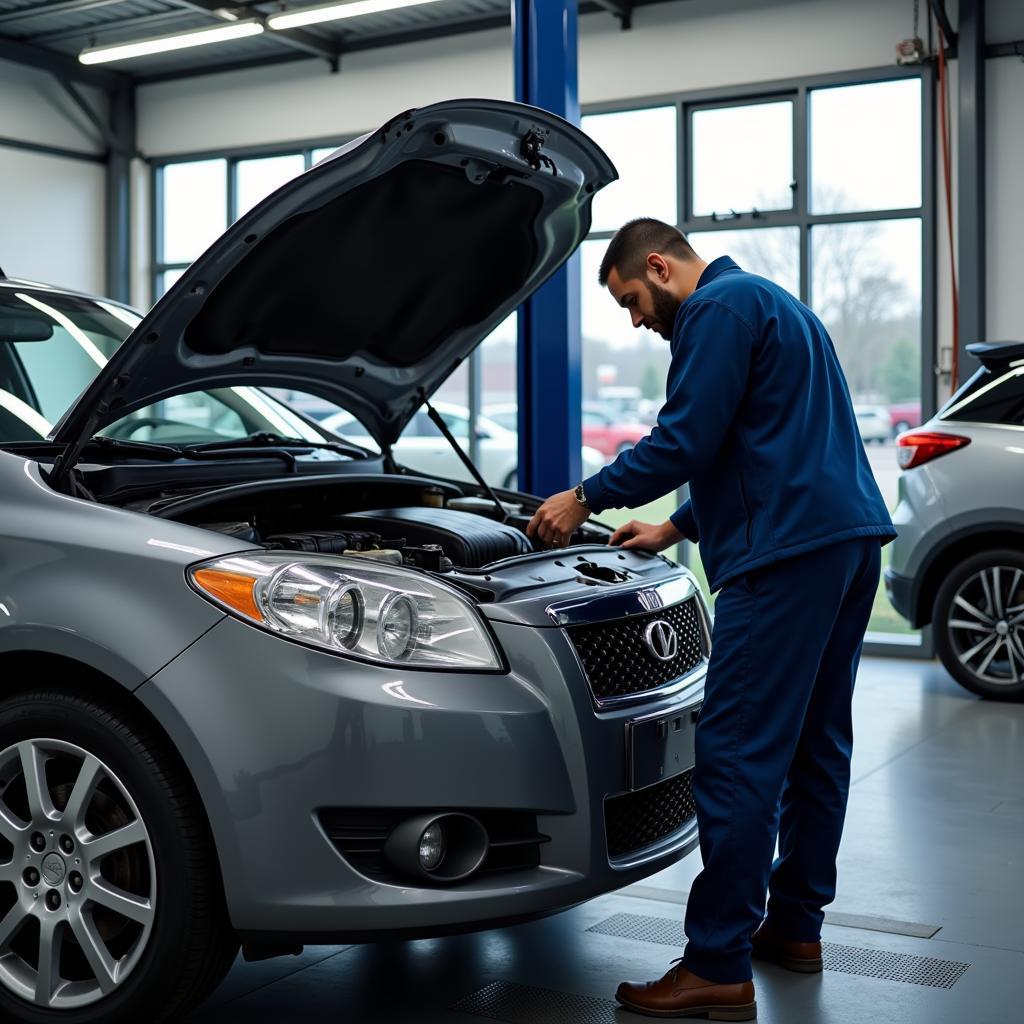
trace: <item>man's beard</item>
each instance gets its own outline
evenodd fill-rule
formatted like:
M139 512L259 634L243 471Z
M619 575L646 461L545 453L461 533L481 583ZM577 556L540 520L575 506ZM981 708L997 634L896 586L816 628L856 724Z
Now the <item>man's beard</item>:
M681 303L667 290L656 284L644 281L651 297L654 314L654 322L652 326L664 338L671 340L675 318Z

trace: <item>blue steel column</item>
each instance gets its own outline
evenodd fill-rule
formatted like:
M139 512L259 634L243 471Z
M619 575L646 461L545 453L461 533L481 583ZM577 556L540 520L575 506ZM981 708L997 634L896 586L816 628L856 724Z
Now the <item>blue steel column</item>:
M581 479L581 362L579 258L577 253L518 310L518 402L519 490L546 496L573 486ZM579 121L577 86L577 0L513 0L512 18L514 43L516 99L548 110L578 125Z

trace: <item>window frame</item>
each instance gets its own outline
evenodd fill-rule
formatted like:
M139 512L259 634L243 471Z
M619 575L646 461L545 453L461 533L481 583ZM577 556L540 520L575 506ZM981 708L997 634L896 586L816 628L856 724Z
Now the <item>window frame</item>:
M935 75L931 65L900 65L861 69L731 86L674 92L581 105L581 117L673 105L676 111L678 228L683 232L795 226L799 227L799 299L809 305L811 288L811 232L816 225L889 220L919 219L921 223L921 345L920 386L922 423L936 413L938 361L936 293L936 188ZM822 215L810 212L811 175L809 94L815 89L871 84L917 77L921 83L921 206ZM759 212L756 216L745 210L736 218L695 217L692 212L692 111L755 104L786 99L793 99L793 163L796 185L792 210ZM921 639L869 632L864 647L865 653L922 658L935 656L930 626L920 630ZM608 240L615 232L590 231L585 240ZM685 562L689 541L680 543L680 559ZM680 503L687 495L685 487L678 494Z
M165 205L163 170L169 165L217 159L225 159L226 189L226 223L229 228L238 217L238 165L249 160L273 157L302 155L306 171L313 165L313 151L325 148L338 148L359 136L352 134L341 137L320 138L280 144L183 153L149 159L152 202L150 206L150 297L154 303L162 294L160 286L164 272L187 269L192 261L176 262L163 260Z

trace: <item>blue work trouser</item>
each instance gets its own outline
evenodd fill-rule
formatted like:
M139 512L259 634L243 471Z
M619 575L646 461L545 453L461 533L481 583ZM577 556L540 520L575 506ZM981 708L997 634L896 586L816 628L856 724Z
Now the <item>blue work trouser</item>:
M751 935L765 916L765 896L769 893L767 916L772 931L790 940L818 941L825 907L835 896L837 858L848 796L852 745L851 699L863 640L879 579L881 545L876 537L843 542L749 572L727 583L718 596L704 703L697 723L694 787L703 869L693 883L687 904L685 966L698 976L725 984L751 979ZM777 836L781 855L771 863Z

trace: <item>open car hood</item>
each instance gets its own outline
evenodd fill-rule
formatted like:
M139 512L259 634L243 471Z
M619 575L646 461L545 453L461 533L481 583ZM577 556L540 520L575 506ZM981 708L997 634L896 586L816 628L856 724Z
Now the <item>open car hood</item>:
M169 395L239 384L300 389L339 404L357 416L381 445L392 444L419 406L487 335L566 260L589 231L593 194L618 176L608 157L580 129L541 109L508 102L473 99L449 101L405 112L372 133L355 140L275 192L226 231L155 305L53 431L53 439L77 447L107 424Z

